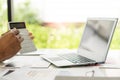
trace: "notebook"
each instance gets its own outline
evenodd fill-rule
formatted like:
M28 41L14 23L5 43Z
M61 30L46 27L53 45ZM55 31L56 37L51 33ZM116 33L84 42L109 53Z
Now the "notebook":
M76 53L67 53L63 54L65 53L57 54L50 54L44 55L41 57L53 64L58 67L72 66L85 65L91 65L104 63L106 59L106 55L107 56L110 45L114 31L118 20L117 18L89 18L86 23L83 34L81 39L80 44Z

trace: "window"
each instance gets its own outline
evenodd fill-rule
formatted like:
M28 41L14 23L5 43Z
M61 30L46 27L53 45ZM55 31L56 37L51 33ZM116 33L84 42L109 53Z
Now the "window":
M1 34L5 32L6 32L7 28L7 0L0 0L0 34Z
M13 21L24 21L27 23L27 27L29 31L33 32L34 37L35 35L35 39L34 41L37 47L40 48L77 48L79 44L84 25L85 22L88 17L120 17L120 4L119 6L120 1L118 0L13 0ZM113 49L120 49L120 45L119 47L120 42L120 38L118 38L120 30L119 24L118 26L115 33L111 47Z
M13 0L14 2L14 7L17 8L18 8L18 4L21 3L21 6L26 1L30 1L30 6L35 13L36 11L38 15L38 19L39 18L45 22L74 22L87 21L85 20L89 17L120 17L120 4L119 6L120 1L118 0L19 0L21 1L17 0ZM20 7L25 7L23 6Z

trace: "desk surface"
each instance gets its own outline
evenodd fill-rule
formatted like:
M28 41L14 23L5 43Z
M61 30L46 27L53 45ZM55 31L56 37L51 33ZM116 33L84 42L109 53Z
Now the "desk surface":
M51 70L56 71L54 70L58 71L56 70L61 71L65 71L76 72L80 72L86 70L96 69L100 69L105 75L105 76L112 77L110 76L116 77L114 76L120 77L120 70L120 66L119 65L120 65L120 51L118 50L110 50L107 57L106 62L105 64L94 66L86 66L82 67L78 66L79 67L74 67L60 68L56 68L55 66L51 65L49 67L43 68L32 68L30 69L37 70L35 69L40 70ZM105 65L109 65L107 64L114 65L118 65L119 66L119 68L119 69L112 69L104 68L100 68L98 67ZM0 65L3 66L3 64Z

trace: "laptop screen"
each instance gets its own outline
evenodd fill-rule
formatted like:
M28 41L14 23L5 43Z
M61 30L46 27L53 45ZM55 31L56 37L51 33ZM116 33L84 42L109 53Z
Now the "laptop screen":
M116 17L115 19L108 19L100 18L98 19L88 19L86 25L86 27L85 27L83 35L81 41L79 48L79 53L83 54L82 55L94 60L98 62L104 62L106 58L107 53L109 48L112 37L117 21ZM81 53L81 49L87 50L85 51L87 52Z

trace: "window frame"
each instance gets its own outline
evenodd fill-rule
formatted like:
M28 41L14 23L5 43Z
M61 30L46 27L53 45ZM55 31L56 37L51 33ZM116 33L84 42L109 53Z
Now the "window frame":
M7 10L8 22L11 22L13 19L13 8L12 3L13 5L13 0L7 0Z

